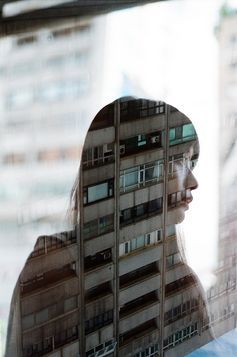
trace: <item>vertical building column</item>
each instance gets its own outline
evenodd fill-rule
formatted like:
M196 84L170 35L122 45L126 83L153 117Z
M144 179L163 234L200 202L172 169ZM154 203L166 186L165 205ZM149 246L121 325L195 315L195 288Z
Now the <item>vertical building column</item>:
M115 138L114 148L115 152L114 180L114 233L114 252L113 256L114 268L113 294L114 298L114 324L113 322L114 330L114 335L117 343L116 345L115 356L118 356L119 346L119 248L120 226L120 101L116 100L114 104L114 116Z
M77 201L79 206L79 224L76 225L77 246L78 254L78 264L77 271L78 269L79 292L79 320L80 324L79 329L79 345L80 357L85 357L85 347L86 349L85 342L85 295L84 272L84 240L83 233L84 217L83 194L83 171L81 163L79 174L79 181L78 185L79 185Z
M160 263L160 325L159 327L160 331L159 336L160 334L160 341L159 345L160 353L160 357L164 356L163 346L164 336L164 327L165 305L165 296L166 274L166 232L168 204L168 182L169 160L169 124L170 106L166 104L165 107L165 129L163 138L164 142L163 144L164 150L164 173L163 196L163 204L162 231L163 235L162 248L162 253Z

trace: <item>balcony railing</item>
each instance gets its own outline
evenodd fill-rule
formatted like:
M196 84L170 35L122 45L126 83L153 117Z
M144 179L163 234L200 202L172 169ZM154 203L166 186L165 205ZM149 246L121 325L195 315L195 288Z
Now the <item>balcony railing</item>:
M127 303L123 306L121 307L120 312L120 318L126 317L127 316L150 305L151 305L156 302L158 302L158 299L156 291L152 291L154 292L149 293L138 298Z
M149 321L145 323L144 323L137 327L121 335L120 334L119 340L120 342L119 343L121 347L122 347L132 342L134 343L134 341L140 338L142 338L155 330L157 330L157 326L155 320L156 319L153 319Z
M79 336L78 331L78 326L73 326L51 337L46 338L42 339L42 341L38 343L33 345L29 345L23 348L23 357L39 357L47 354L57 349L58 348L78 339Z
M33 252L30 254L29 259L31 259L40 256L45 255L51 252L62 248L67 247L72 244L76 243L76 236L75 231L71 231L73 232L66 232L61 234L57 237L53 236L50 236L40 237L39 240L36 245Z
M46 288L53 284L57 283L67 278L75 277L76 275L76 270L75 263L71 263L66 265L59 269L55 269L41 274L39 274L30 279L26 281L21 281L20 283L20 287L21 295L23 296L26 294L32 293L37 290L39 289Z
M184 277L166 285L165 288L165 295L168 296L169 296L187 288L188 288L197 283L197 281L194 275L191 274Z
M85 295L86 302L88 303L96 299L97 300L107 295L112 294L111 286L110 282L106 282L106 283L101 284L97 286L94 288L88 290Z
M141 281L159 273L159 271L156 262L152 262L154 263L149 264L144 267L140 268L128 273L121 276L120 279L120 288L123 288L134 283Z

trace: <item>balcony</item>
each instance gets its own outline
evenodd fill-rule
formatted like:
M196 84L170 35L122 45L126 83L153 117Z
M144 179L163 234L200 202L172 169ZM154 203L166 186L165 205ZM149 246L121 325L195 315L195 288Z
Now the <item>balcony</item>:
M133 284L125 288L121 289L120 288L119 298L119 302L120 306L121 306L127 303L132 299L130 298L134 299L138 298L143 295L148 294L153 291L159 289L160 285L160 276L158 275L154 275L150 277L135 284Z
M110 294L112 294L111 285L111 283L110 282L106 282L104 283L99 285L91 289L87 290L87 291L85 295L85 299L86 303L89 303L95 300L99 300L99 299L104 297Z
M112 263L107 262L107 264L104 263L99 266L98 265L96 269L91 269L87 272L85 272L85 289L88 290L104 283L112 280L114 275L114 268Z
M73 326L51 337L46 338L39 343L33 345L29 345L23 348L23 357L39 357L51 352L69 343L78 339L79 335L78 330L78 326Z
M200 308L198 299L193 298L193 299L187 301L179 305L174 307L165 313L164 324L166 326L174 322L187 316L192 316L190 315L199 310L199 306Z
M91 270L95 269L108 263L111 263L112 261L112 254L111 249L107 249L105 250L100 252L95 254L96 255L86 257L84 260L84 265L86 273L87 272Z
M135 270L121 276L120 277L120 288L124 288L131 285L143 280L150 278L150 277L158 274L159 272L156 261L152 263Z
M159 306L158 299L156 299L152 304L148 302L143 304L145 305L141 308L137 306L136 310L134 305L133 313L127 313L126 316L122 317L119 322L119 326L121 334L122 333L126 333L140 324L146 323L149 320L158 318L159 314Z
M99 329L112 323L113 321L113 310L109 310L86 321L85 322L85 333L86 335L91 333Z
M165 288L165 296L168 297L174 294L176 294L180 291L184 290L198 283L194 275L191 274L184 277L166 285Z
M153 319L149 321L145 323L144 323L133 329L132 329L125 333L120 335L119 339L119 343L121 347L128 345L130 343L131 343L135 344L136 340L140 339L144 339L146 335L147 336L152 334L155 332L157 338L158 332L157 327L155 319Z
M152 291L154 292L149 293L131 301L130 301L122 306L120 309L120 318L126 317L127 316L133 313L143 309L150 305L151 305L156 302L158 302L158 299L156 291Z
M22 297L28 294L33 293L38 290L41 289L46 289L49 287L66 279L72 278L77 276L75 263L71 263L66 265L59 269L54 269L45 273L39 274L33 277L33 278L26 281L21 281L20 284L20 289L21 295Z

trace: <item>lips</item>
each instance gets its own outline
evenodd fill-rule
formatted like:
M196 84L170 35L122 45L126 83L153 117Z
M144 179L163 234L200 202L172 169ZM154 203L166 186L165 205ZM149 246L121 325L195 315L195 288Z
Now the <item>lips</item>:
M188 206L193 200L192 193L191 195L191 190L189 189L187 190L186 191L186 197L183 198L181 202L184 206L187 206L184 208L188 209L189 208Z

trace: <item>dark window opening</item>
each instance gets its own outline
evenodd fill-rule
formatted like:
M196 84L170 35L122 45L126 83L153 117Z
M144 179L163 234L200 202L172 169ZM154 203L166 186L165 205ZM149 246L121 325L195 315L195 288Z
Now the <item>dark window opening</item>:
M108 263L112 261L112 254L111 249L106 249L106 250L99 252L92 256L92 255L89 256L84 259L84 264L85 270L88 270L93 269L101 265Z
M133 207L123 210L120 213L120 222L121 226L124 226L138 221L142 219L144 219L155 214L161 214L163 209L163 198L161 197L156 199L155 199Z
M120 141L120 153L121 157L138 153L139 152L147 150L150 150L154 148L160 148L162 145L162 133L163 132L159 131L158 132L154 132L149 134L140 134L136 136L123 140Z

